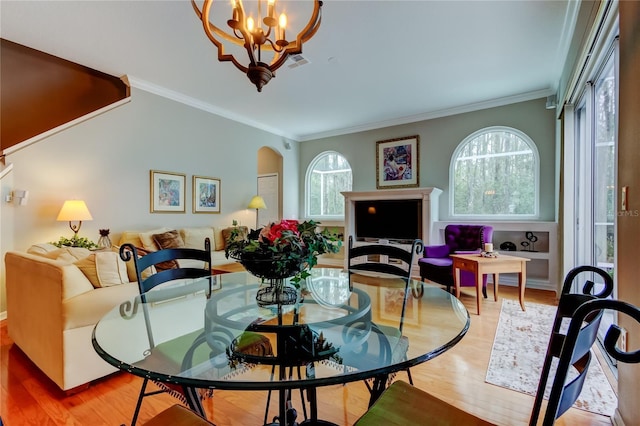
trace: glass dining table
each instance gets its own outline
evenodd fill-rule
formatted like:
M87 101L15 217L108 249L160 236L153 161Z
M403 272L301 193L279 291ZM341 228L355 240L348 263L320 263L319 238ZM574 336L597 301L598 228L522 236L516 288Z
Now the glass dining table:
M319 387L367 380L373 403L395 374L442 354L461 340L469 328L469 313L457 298L438 287L423 282L375 274L353 273L337 268L312 268L310 277L300 283L293 300L280 303L265 301L265 295L275 290L268 284L247 272L216 275L189 282L175 282L122 303L105 315L95 326L92 339L96 352L111 365L135 375L182 387L190 408L205 416L201 400L202 389L251 390L269 390L265 415L266 425L272 391L278 392L279 398L277 413L272 422L282 425L297 424L296 411L291 405L291 392L298 390L306 392L309 410L304 406L304 424L331 424L318 419L317 394Z

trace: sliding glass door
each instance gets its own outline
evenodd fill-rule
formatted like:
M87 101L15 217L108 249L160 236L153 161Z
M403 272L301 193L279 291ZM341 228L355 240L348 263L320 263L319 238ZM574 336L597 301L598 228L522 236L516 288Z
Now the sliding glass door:
M579 100L575 111L576 157L575 195L577 216L576 220L575 265L594 265L606 270L615 279L615 257L616 195L617 191L616 178L617 112L617 82L616 51L613 47ZM603 320L603 329L616 319L610 316Z

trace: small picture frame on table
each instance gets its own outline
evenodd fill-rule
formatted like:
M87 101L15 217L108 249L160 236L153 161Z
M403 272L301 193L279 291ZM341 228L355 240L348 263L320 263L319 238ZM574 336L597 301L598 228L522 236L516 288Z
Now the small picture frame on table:
M192 184L193 190L193 213L221 213L221 180L218 178L199 176L194 175Z
M150 172L150 209L151 213L185 213L185 208L186 174L152 170Z
M376 185L377 189L409 187L417 187L419 183L419 135L412 136L379 141L376 142Z

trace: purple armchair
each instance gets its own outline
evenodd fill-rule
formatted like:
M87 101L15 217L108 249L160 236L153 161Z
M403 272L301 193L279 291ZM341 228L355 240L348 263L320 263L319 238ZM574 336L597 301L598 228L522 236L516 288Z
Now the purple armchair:
M424 256L418 260L422 282L426 279L446 286L449 292L454 283L453 279L452 260L449 255L456 254L481 253L484 243L492 242L493 227L484 225L464 225L452 224L446 226L444 231L445 245L425 246L424 251ZM476 286L473 274L467 271L460 271L460 286ZM483 296L487 297L486 288L487 278L486 274L483 278Z

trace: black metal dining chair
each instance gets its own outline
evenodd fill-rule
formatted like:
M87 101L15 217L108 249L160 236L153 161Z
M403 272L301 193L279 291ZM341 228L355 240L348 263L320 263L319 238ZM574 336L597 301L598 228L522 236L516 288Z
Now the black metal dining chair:
M581 392L592 356L591 348L595 342L600 321L605 310L611 310L628 316L640 323L640 309L623 301L608 299L599 299L594 297L578 306L573 313L559 353L558 362L543 420L542 426L550 426L574 404ZM384 424L389 425L407 425L414 424L427 425L444 424L489 425L493 424L454 406L424 391L403 382L398 381L392 384L359 420L354 425L361 426ZM631 363L640 363L640 349L632 352L624 352L616 345L622 330L614 324L608 328L604 340L604 348L609 355L620 362ZM530 419L530 426L536 425L541 414L541 406L534 405ZM571 369L577 370L577 375L567 380ZM552 337L550 347L554 346L557 341ZM541 377L541 381L547 381L547 377Z
M136 275L142 304L146 302L150 291L163 284L178 280L202 278L211 276L211 260L210 241L207 237L204 242L204 250L189 248L177 248L163 249L140 256L136 247L131 244L123 244L120 248L120 257L125 261L134 261ZM185 404L187 400L182 389L165 383L154 381L159 389L147 391L149 378L144 378L130 426L135 426L144 397L164 393L170 393ZM149 344L149 349L143 362L148 362L153 355L153 350L156 345L154 339L151 325L148 319L147 306L143 304L143 311ZM192 263L185 262L184 266L180 267L180 261L201 261L203 266L197 267ZM186 338L194 338L202 331L197 331ZM142 274L147 270L154 270L152 274L148 275ZM165 269L161 269L157 265L163 265ZM211 290L211 284L209 284L209 295Z
M407 250L392 244L366 244L354 246L353 237L349 235L348 246L348 267L349 273L367 272L382 273L398 277L404 280L404 296L401 311L399 325L397 329L398 347L405 352L402 356L406 356L408 344L402 334L407 301L409 294L412 268L417 255L421 255L424 247L422 240L416 239L412 242L411 249ZM414 297L418 298L422 296L423 288L411 288ZM413 384L411 373L407 368L408 381ZM370 391L374 392L369 382L365 382ZM382 328L387 326L378 324L377 327ZM389 335L394 333L383 333Z
M612 277L605 270L589 265L584 265L571 269L564 280L550 336L549 343L543 364L534 404L534 412L539 411L543 401L543 397L553 360L559 357L566 336L563 332L562 327L563 321L571 319L579 306L589 300L608 298L613 293L614 285ZM574 287L578 290L576 281L586 275L587 279L582 286L579 293L571 293ZM601 289L597 291L595 282L591 279L593 274L602 278Z

